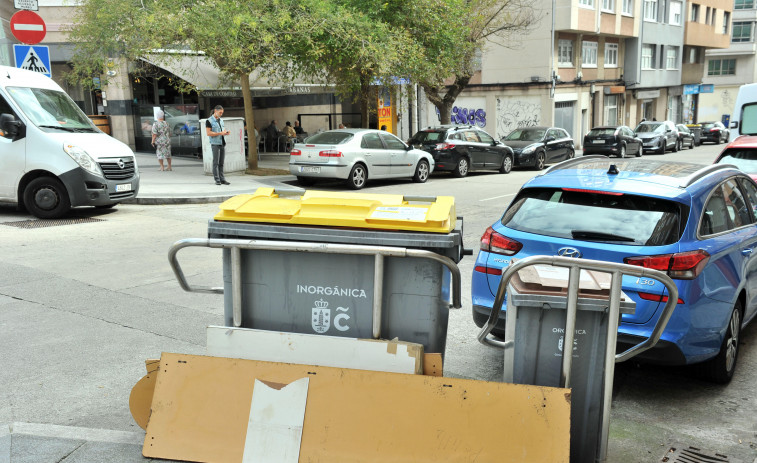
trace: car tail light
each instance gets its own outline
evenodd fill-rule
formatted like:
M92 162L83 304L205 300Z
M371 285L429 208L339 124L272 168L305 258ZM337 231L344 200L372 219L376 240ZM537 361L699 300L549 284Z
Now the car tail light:
M656 294L639 292L640 299L659 302L668 302L668 296L665 296ZM680 304L684 304L684 301L680 298L678 298L677 303Z
M290 155L294 156L298 156L302 154L301 150L297 149L292 149L292 152L291 150Z
M451 143L445 143L447 142L443 143L436 144L436 150L445 150L454 149L456 145Z
M341 157L343 156L341 152L337 150L324 150L319 152L319 156L324 157Z
M709 254L703 250L692 251L672 254L649 256L629 257L624 259L625 264L635 265L643 267L666 272L670 277L680 279L694 279L699 275L709 259Z
M711 130L710 128L710 132L716 132L720 129L716 128L712 128Z
M488 227L481 239L480 249L489 252L506 255L513 255L517 253L522 249L523 245L519 242L506 237L494 231L492 227Z
M563 191L578 192L596 194L608 195L613 196L623 196L624 194L625 193L601 191L586 189L566 188L562 188Z
M484 273L494 275L499 275L503 274L502 269L485 267L486 266L476 266L473 270L480 273Z

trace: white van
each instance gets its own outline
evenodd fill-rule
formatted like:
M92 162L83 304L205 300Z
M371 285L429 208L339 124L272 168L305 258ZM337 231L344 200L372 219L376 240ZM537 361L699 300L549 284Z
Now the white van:
M731 115L730 124L731 131L736 133L731 138L742 135L757 135L757 83L742 85L738 92L735 105Z
M62 89L51 79L39 73L0 65L0 202L21 205L38 218L57 218L67 213L71 207L88 206L108 208L137 195L139 187L139 174L134 153L128 146L99 130Z

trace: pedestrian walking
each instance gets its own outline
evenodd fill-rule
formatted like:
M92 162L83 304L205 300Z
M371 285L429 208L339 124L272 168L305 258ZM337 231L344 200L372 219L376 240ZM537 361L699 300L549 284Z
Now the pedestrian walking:
M224 136L230 134L229 130L224 129L223 122L221 118L225 109L220 105L214 107L214 114L206 120L206 133L208 135L213 157L213 174L216 185L227 185L231 184L225 178L224 174L225 142Z
M152 126L151 132L152 136L151 145L156 149L156 153L160 167L160 172L165 170L172 171L172 166L170 128L168 124L165 120L165 116L163 111L159 111L157 114L157 120ZM164 167L164 160L167 160L167 167Z

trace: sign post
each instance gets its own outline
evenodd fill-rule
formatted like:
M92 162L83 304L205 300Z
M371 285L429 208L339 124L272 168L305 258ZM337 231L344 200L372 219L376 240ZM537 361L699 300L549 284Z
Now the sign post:
M10 23L11 32L17 40L28 45L33 45L42 41L46 34L46 26L43 19L35 12L26 10L16 12L11 18Z

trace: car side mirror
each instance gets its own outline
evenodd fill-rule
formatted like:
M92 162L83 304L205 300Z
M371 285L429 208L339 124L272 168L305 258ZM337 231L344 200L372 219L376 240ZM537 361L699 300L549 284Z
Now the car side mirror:
M555 140L555 137L548 137L545 139L545 143L548 143Z
M501 144L502 144L502 143L496 140L493 140L491 144L493 146L497 146Z
M409 144L405 144L405 151L409 151L413 149L413 145Z
M4 132L6 137L15 139L17 136L23 132L23 128L24 126L22 122L18 120L11 114L4 113L0 115L0 129Z

